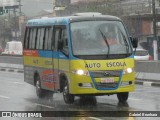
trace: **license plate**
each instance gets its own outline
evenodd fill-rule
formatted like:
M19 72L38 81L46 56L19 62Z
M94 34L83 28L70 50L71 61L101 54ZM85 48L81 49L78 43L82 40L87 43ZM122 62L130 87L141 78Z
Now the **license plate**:
M114 83L114 78L101 78L101 83Z

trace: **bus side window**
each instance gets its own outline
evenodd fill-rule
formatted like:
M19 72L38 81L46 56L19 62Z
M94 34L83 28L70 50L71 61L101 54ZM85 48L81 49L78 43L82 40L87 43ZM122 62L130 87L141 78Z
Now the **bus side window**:
M40 32L41 30L40 34L39 47L39 49L43 49L44 38L45 32L45 28L41 28Z
M56 45L55 43L55 49L58 50L59 50L59 46L58 42L60 37L60 30L61 29L57 28L55 30L55 41Z
M68 45L67 32L67 31L66 28L62 29L61 37L62 43L62 50L67 56L68 54Z
M33 29L34 28L30 29L29 42L29 49L33 48L32 47L32 43L33 33Z
M52 50L52 45L53 47L52 43L52 39L53 41L52 37L53 33L53 29L50 27L48 31L48 50Z
M24 48L27 49L28 49L29 38L30 28L26 28L25 38L24 43Z
M44 46L44 50L48 50L48 46L49 38L49 28L46 28L45 39Z
M36 49L39 49L40 37L40 28L38 28L37 37L36 45Z
M37 29L38 28L34 28L32 32L33 32L32 43L32 49L35 49L36 35Z
M56 44L55 45L57 50L64 52L67 56L68 54L68 49L67 34L66 27L62 26L55 28L55 42Z

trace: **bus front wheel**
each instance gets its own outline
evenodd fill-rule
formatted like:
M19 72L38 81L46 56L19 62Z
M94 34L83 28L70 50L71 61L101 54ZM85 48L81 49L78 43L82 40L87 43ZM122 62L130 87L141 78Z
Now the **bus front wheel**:
M128 92L124 92L122 93L117 93L117 97L120 103L121 102L126 102L128 98L129 94Z
M65 84L63 88L63 97L66 104L73 104L74 102L74 95L70 94L69 92L69 88L67 80L65 80Z

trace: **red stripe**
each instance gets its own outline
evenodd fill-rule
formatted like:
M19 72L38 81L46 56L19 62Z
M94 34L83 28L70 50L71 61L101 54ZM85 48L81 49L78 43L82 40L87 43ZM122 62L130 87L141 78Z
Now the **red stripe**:
M32 56L37 57L38 55L38 51L36 50L23 50L23 55L26 56Z

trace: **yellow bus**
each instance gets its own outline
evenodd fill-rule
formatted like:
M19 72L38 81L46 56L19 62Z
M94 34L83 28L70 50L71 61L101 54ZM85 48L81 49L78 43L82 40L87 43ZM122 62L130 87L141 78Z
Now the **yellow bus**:
M78 15L76 16L58 17L41 19L37 19L29 20L26 26L25 36L24 41L23 56L24 68L24 81L35 86L37 95L40 99L41 98L48 96L52 97L53 93L59 91L63 93L65 103L70 104L74 103L74 97L77 96L83 97L84 96L91 96L108 95L117 94L117 97L120 102L124 102L127 101L129 93L130 92L134 91L134 82L135 78L134 73L134 58L133 47L137 47L137 40L129 37L125 27L121 20L115 16L103 15Z

